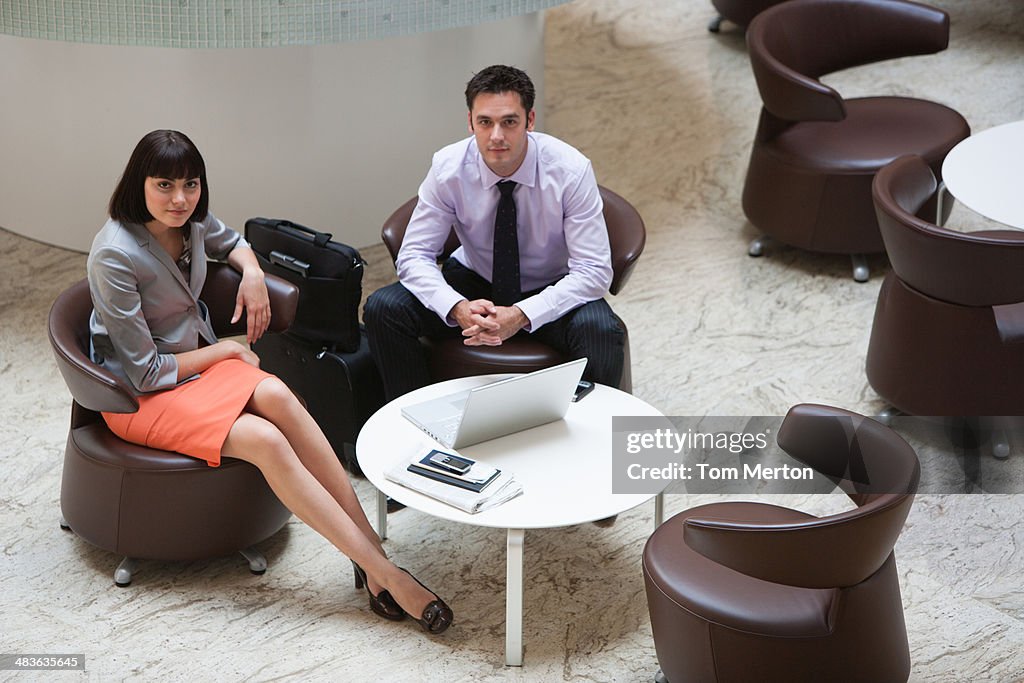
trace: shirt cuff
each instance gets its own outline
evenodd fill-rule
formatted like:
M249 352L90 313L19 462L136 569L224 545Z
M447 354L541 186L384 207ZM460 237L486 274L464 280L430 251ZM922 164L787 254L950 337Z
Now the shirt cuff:
M528 332L532 332L538 329L555 318L552 311L547 307L540 294L536 294L520 301L515 304L523 313L528 319L528 323L522 328Z
M431 303L431 307L448 326L453 327L459 327L458 323L449 315L454 306L466 298L454 290L446 292L440 292L436 295Z

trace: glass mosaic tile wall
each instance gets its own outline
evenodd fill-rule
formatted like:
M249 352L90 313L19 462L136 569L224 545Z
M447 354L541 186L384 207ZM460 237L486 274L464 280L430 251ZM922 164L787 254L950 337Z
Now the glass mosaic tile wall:
M373 39L467 26L529 13L555 6L568 0L130 0L0 0L0 32L15 36L75 42L116 45L197 48L267 47L291 45L309 45Z

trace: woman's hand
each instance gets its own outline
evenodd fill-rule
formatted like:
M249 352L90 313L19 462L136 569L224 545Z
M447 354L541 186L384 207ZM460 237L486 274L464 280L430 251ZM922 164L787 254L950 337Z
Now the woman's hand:
M178 370L177 381L181 382L196 374L201 373L220 361L230 359L239 359L258 368L260 361L258 356L247 347L233 340L222 340L212 345L185 352L175 354Z
M257 266L248 266L243 272L236 299L236 306L231 320L232 324L239 320L244 308L247 318L246 340L251 344L260 338L268 328L271 317L270 302L263 271Z
M256 353L251 350L250 348L232 340L223 340L216 345L223 345L228 349L227 353L229 358L236 358L252 365L258 368L260 364L260 360Z

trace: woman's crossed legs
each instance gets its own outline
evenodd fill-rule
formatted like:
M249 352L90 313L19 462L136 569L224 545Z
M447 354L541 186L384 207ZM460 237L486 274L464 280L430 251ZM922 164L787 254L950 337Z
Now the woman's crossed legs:
M355 493L348 476L320 428L284 383L276 378L268 378L258 384L244 411L231 428L223 447L223 455L245 460L259 468L273 491L287 508L365 570L371 590L375 595L386 589L407 613L417 619L436 596L387 559L379 537L370 524Z

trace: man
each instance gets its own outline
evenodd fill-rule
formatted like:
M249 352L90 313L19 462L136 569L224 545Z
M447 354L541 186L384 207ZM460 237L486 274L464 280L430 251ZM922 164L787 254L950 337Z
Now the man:
M589 160L572 147L548 135L533 132L535 88L526 73L513 67L495 65L478 72L466 86L470 136L435 153L430 171L418 190L418 204L410 220L396 264L400 281L371 294L363 311L370 345L390 399L430 383L427 359L418 337L462 336L465 344L497 346L516 333L527 333L573 358L588 357L584 378L617 387L623 368L624 327L603 299L612 279L610 251L599 191ZM462 245L439 269L437 261L452 225Z

